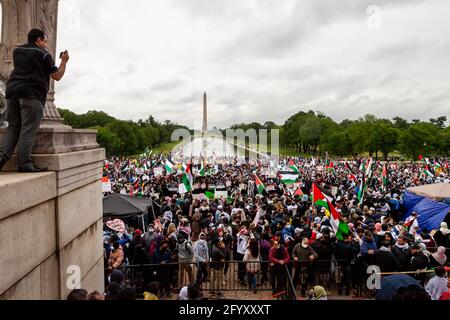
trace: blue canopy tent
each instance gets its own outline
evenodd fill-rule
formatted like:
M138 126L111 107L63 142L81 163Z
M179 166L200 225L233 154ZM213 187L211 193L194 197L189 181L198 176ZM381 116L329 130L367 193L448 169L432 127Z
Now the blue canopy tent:
M406 211L401 220L404 220L410 216L415 211L418 215L418 222L420 229L426 228L429 230L438 229L441 222L445 219L447 215L450 211L450 205L443 202L439 202L423 196L415 194L409 191L406 191L403 200Z

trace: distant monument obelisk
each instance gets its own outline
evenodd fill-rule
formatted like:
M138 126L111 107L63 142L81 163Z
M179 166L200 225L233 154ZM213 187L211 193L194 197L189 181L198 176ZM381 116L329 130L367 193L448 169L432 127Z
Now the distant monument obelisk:
M207 147L207 143L205 137L207 133L207 97L206 92L204 92L203 97L203 115L202 134L202 152L201 154L203 158L207 158L206 147Z
M203 97L203 118L202 133L203 135L207 133L207 98L206 92L204 92Z

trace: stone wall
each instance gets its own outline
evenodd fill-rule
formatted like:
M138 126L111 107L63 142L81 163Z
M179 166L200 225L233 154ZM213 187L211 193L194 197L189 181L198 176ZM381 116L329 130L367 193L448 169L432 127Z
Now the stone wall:
M103 148L66 153L33 155L35 165L48 167L51 172L39 173L27 173L5 172L0 173L0 254L0 299L65 299L75 281L88 291L96 290L103 292L104 271L103 266L102 223L102 202L101 183L102 161L105 156ZM5 166L4 171L13 170L17 162L14 158ZM79 281L73 271L74 266L80 270Z

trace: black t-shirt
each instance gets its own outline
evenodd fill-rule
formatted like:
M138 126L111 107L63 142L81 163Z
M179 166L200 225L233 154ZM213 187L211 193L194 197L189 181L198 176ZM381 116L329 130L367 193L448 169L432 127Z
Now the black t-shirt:
M6 85L6 99L17 98L34 98L40 100L44 105L49 88L50 75L58 71L58 70L52 57L49 53L33 44L26 44L16 48L13 52L14 69Z

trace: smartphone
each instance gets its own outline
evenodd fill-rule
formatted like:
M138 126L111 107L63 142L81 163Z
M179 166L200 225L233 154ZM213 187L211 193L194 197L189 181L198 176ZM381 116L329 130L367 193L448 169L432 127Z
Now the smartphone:
M60 57L59 55L60 59L61 59L63 55L64 54L68 51L62 51L64 52L60 52Z

